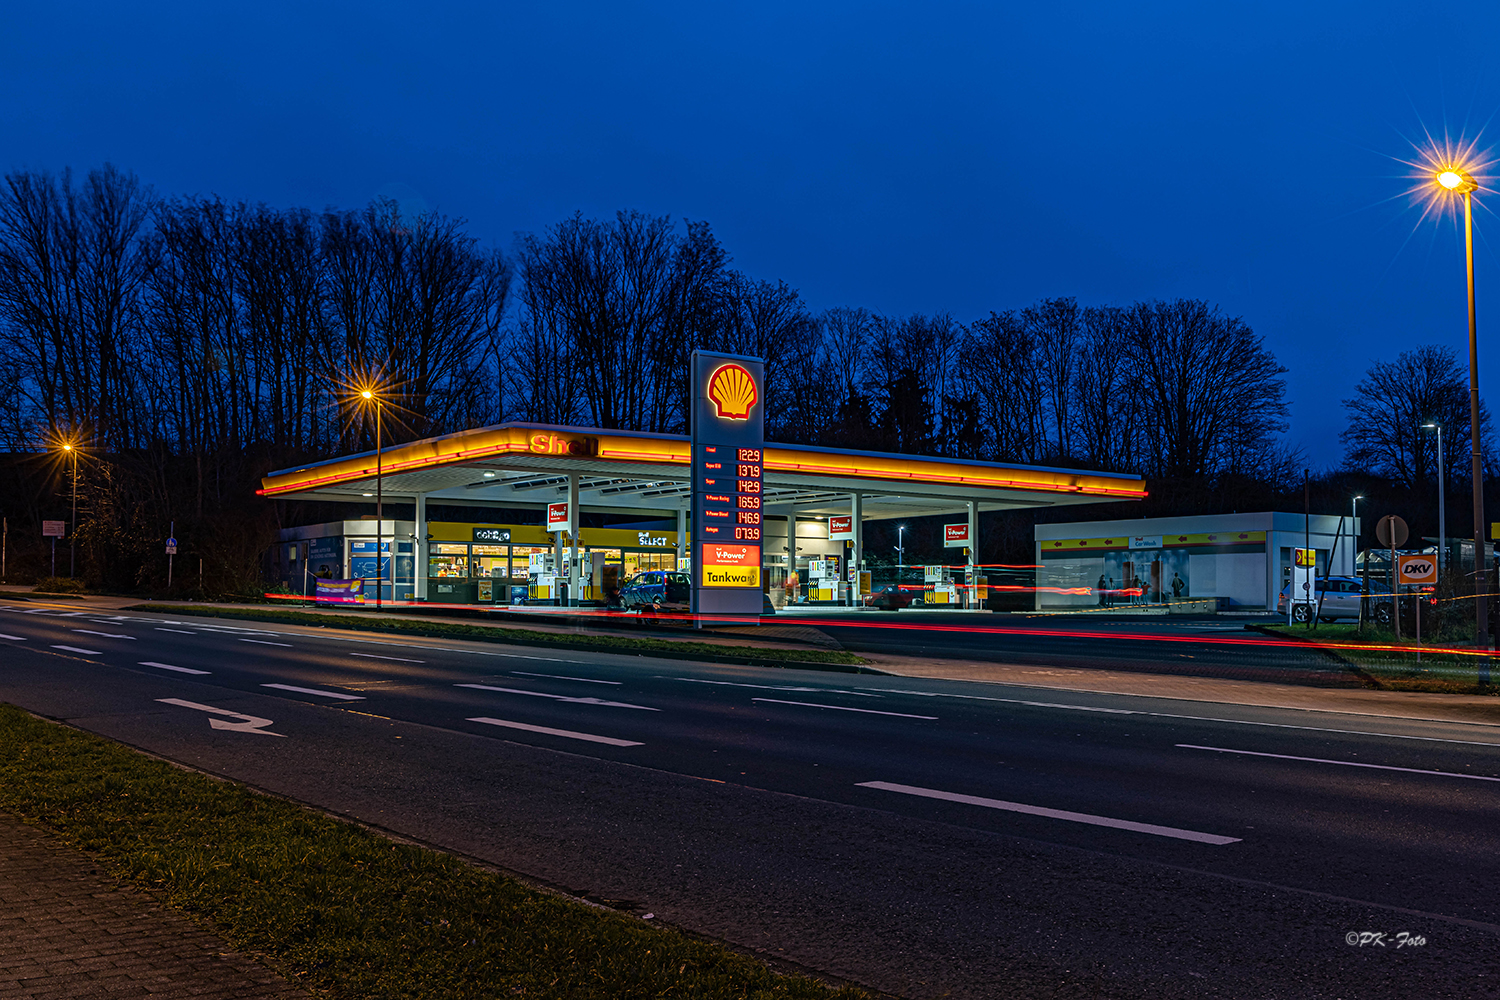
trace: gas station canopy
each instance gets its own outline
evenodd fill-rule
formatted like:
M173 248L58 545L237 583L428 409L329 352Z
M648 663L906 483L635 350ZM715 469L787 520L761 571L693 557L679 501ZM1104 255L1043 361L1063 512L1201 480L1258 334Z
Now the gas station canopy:
M530 507L567 497L575 475L581 510L618 513L673 512L689 508L692 495L691 448L688 436L507 422L381 449L379 457L380 492L388 499L503 508ZM905 518L967 511L972 502L981 511L1143 499L1148 494L1138 476L906 455L767 443L764 450L764 508L768 514L835 515L848 513L850 495L860 495L862 519ZM264 478L260 495L273 498L359 502L376 494L377 453L367 452L273 473Z

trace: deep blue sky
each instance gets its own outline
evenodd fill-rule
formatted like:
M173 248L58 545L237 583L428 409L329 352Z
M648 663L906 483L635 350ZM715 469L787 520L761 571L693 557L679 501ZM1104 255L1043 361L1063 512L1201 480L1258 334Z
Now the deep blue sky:
M476 235L508 249L515 231L537 231L575 211L604 216L621 207L709 221L742 270L796 286L812 308L853 304L892 314L947 310L963 321L1047 296L1073 295L1088 304L1183 296L1207 298L1254 326L1290 370L1291 437L1318 467L1339 462L1344 399L1371 360L1423 342L1466 347L1461 240L1450 223L1416 225L1399 162L1421 130L1475 133L1500 106L1500 69L1489 54L1500 31L1500 8L1465 4L1461 17L1408 3L1184 4L659 4L499 4L262 3L228 15L223 4L10 4L0 34L0 170L119 164L168 194L214 194L281 205L358 206L380 193L467 218ZM1477 257L1482 374L1487 399L1499 384L1500 270L1500 217L1481 211Z

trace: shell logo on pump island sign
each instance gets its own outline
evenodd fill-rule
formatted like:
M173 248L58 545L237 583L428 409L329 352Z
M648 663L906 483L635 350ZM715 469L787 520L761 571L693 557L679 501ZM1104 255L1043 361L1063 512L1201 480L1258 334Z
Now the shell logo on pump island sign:
M758 401L758 388L752 374L740 364L728 363L718 367L709 378L707 395L715 406L716 414L720 419L739 420L748 420L752 409Z

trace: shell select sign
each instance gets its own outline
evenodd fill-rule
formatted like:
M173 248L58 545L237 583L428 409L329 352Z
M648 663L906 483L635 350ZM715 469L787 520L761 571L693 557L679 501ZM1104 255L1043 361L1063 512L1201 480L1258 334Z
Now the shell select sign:
M709 378L707 395L714 405L717 416L721 419L748 420L752 409L758 401L759 394L755 379L747 369L740 364L728 363L718 367Z

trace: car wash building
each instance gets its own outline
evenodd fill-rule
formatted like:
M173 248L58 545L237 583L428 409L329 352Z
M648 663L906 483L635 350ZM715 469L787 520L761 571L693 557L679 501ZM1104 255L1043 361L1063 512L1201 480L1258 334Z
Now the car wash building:
M1035 608L1039 610L1077 610L1212 599L1218 609L1274 610L1280 589L1291 582L1295 549L1314 548L1318 574L1353 575L1359 522L1352 517L1265 512L1182 517L1040 524L1034 530L1037 572Z
M963 585L977 580L978 514L983 511L1136 500L1147 494L1139 477L933 457L856 451L763 441L763 378L758 359L702 354L694 357L693 434L675 435L510 422L402 444L367 452L271 473L258 492L265 497L370 504L375 494L415 511L411 520L351 519L284 530L275 554L275 572L295 594L312 578L352 580L373 600L378 580L382 599L467 604L510 603L524 592L525 599L575 604L604 598L611 577L620 581L647 567L691 572L706 610L758 614L763 600L859 603L866 522L942 515L967 545L954 551ZM639 525L668 524L666 529L595 528L583 523L589 513L639 518ZM472 521L429 521L428 505L473 509ZM487 511L534 511L529 523L499 524ZM972 603L974 588L959 585L948 592Z

